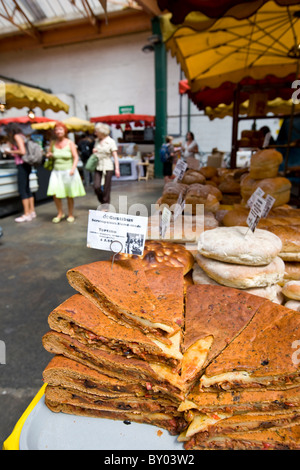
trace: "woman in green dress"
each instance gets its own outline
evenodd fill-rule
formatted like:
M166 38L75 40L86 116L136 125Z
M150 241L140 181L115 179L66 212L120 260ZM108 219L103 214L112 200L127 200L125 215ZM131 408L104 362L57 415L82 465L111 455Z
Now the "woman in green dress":
M52 219L52 223L58 223L66 217L63 211L62 199L67 198L68 212L67 221L71 223L75 221L74 214L74 198L77 197L86 195L84 187L77 167L79 158L77 150L74 142L67 138L68 130L63 123L56 123L54 130L55 134L55 141L51 143L50 150L47 154L47 158L54 158L54 166L50 176L47 195L53 197L57 210L57 216Z

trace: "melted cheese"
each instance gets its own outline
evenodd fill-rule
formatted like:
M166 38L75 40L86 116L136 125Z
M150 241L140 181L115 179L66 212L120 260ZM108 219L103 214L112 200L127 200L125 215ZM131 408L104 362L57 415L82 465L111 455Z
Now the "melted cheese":
M178 411L183 412L183 411L187 411L193 409L197 409L197 405L193 402L187 399L185 399L185 400L181 402L178 408Z
M176 373L174 373L172 369L167 366L161 365L154 363L148 363L151 367L161 379L168 381L169 383L182 390L184 389L184 385L182 380L180 376Z
M196 415L190 425L186 431L186 437L188 438L197 433L198 432L206 430L208 427L214 425L220 421L220 420L225 419L231 417L231 413L216 413L211 415L199 414Z
M164 344L157 340L153 339L152 340L166 355L180 360L184 357L183 356L180 350L181 334L180 330L179 332L169 338L172 343L173 344L169 346Z
M188 381L193 380L202 369L206 361L208 354L213 342L213 336L209 336L205 338L197 341L187 349L183 356L182 367L182 377L184 381Z
M225 382L236 382L249 383L255 380L249 376L249 373L245 371L240 371L242 372L230 372L217 375L212 377L208 377L205 375L202 376L200 380L200 387L209 387L213 385Z
M160 329L167 332L168 333L173 333L174 331L175 330L171 327L162 323L154 322L153 323L148 320L145 319L131 313L126 313L126 317L127 316L137 322L147 327L158 329Z

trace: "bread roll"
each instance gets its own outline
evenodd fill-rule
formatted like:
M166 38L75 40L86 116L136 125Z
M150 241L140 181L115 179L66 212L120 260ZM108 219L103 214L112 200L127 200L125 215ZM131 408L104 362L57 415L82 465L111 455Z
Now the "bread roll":
M270 195L276 199L272 207L276 207L287 203L290 199L291 183L288 179L283 177L267 178L259 180L255 180L248 175L241 179L241 186L242 204L246 204L251 195L255 192L255 190L259 187L264 191L266 195Z
M218 187L221 192L224 193L228 193L232 194L235 193L240 194L240 181L235 179L233 175L228 175L219 185Z
M222 198L221 203L223 205L230 205L239 204L241 201L241 196L238 194L234 194L224 193Z
M264 149L258 151L252 155L250 165L250 171L249 176L254 179L272 178L277 176L279 167L283 160L282 154L274 149Z
M187 190L188 186L183 184L170 182L165 185L163 189L162 195L160 199L160 204L165 204L169 206L170 207L175 204L176 204L180 195L184 198Z
M284 262L280 257L276 257L270 264L263 266L249 266L227 263L207 258L198 253L196 256L196 261L209 277L213 278L216 281L225 286L242 289L246 289L256 287L263 287L276 284L283 279L284 273Z
M279 237L269 231L256 229L254 233L246 227L237 226L235 227L219 227L207 232L203 232L200 236L198 246L199 253L205 257L229 263L256 266L267 265L282 251L282 243Z
M284 280L288 281L291 280L300 280L300 262L285 262L285 269Z
M210 179L217 175L217 168L209 166L207 166L199 169L199 170L203 176L204 175L206 179Z
M182 181L182 184L186 184L188 185L197 183L202 184L204 184L206 180L204 175L200 172L196 170L190 169L186 171L181 181Z
M249 208L244 207L240 206L241 207L237 208L227 211L222 220L222 224L227 227L238 226L247 226L247 218L249 214Z
M282 243L282 249L279 255L284 261L300 261L300 226L275 225L274 226L270 226L267 230L275 235L281 239Z
M220 206L220 202L222 198L222 193L215 187L209 184L205 185L199 184L193 184L188 187L185 198L186 205L192 205L192 213L196 215L196 205L199 204L199 205L203 204L205 209L206 210L214 213L218 210ZM188 207L186 207L184 212L188 211Z
M285 294L283 295L289 299L296 300L300 300L300 281L287 281L289 282L285 283L282 289L282 293Z

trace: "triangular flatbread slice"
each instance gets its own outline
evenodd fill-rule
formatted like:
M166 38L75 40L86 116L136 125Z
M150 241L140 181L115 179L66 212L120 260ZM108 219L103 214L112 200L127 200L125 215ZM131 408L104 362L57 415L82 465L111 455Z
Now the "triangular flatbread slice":
M110 261L101 261L81 266L71 269L67 272L67 278L71 286L90 300L97 306L110 318L124 325L139 328L142 332L171 345L169 338L181 329L183 312L179 312L169 306L162 305L154 294L149 285L142 263L138 258L124 261L114 261L113 268Z
M239 290L222 286L202 285L193 285L187 287L186 300L185 329L183 347L182 378L186 382L192 385L206 367L246 326L255 314L259 307L265 303L265 299L249 294Z
M148 337L138 329L129 328L118 323L112 320L106 315L102 311L100 306L98 307L87 298L80 294L75 294L57 307L51 312L48 318L48 322L51 329L55 331L67 334L85 344L105 351L124 356L127 358L132 357L165 364L176 369L180 366L182 355L180 351L180 333L175 334L171 339L172 343L170 346L159 341Z
M225 389L230 390L244 388L255 389L264 387L271 389L285 389L300 384L300 370L297 352L299 348L300 328L300 316L298 312L266 300L264 304L259 308L251 321L227 347L207 368L200 380L200 389L211 390Z

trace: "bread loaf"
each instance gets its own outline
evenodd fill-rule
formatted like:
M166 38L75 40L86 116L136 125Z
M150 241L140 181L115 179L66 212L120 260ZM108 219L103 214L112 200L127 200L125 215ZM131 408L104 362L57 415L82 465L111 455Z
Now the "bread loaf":
M283 177L267 178L259 180L255 180L248 175L241 179L241 188L242 204L246 204L251 195L255 192L255 190L259 187L264 191L266 195L271 195L275 200L273 207L276 207L288 203L290 199L291 183L288 179Z
M279 167L283 160L282 154L274 149L264 149L258 151L252 155L250 165L250 171L249 176L254 179L272 178L277 176Z
M185 213L189 209L187 205L192 205L192 213L196 215L196 208L197 204L201 205L203 203L205 210L215 213L220 207L220 202L222 198L222 194L217 188L213 186L208 184L204 185L200 184L191 184L188 188L185 199L186 204Z
M278 225L267 227L269 232L274 234L281 239L282 243L282 249L279 255L284 261L300 261L300 226Z
M204 184L206 180L204 175L199 171L191 169L190 169L186 171L181 181L182 181L182 184L188 184L188 185L196 183L203 184Z
M204 175L206 179L210 179L217 175L217 168L211 166L207 166L199 169L199 170L203 176Z
M160 199L160 204L165 204L169 206L170 207L175 204L176 204L180 195L184 198L188 187L189 186L179 183L170 182L165 185L163 189L162 195Z
M300 262L285 262L285 269L284 280L288 281L289 280L300 280Z

